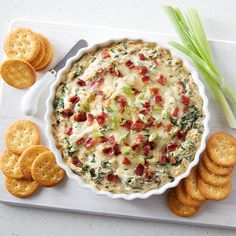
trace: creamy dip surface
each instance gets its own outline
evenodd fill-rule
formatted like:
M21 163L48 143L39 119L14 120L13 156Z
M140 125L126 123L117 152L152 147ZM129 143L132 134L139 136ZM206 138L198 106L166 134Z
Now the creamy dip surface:
M87 183L93 185L98 189L116 193L125 193L146 192L153 189L157 189L170 182L183 173L194 158L199 147L203 129L204 114L202 109L203 101L189 71L185 67L182 60L172 55L169 50L163 48L154 43L145 42L138 40L125 40L118 43L113 43L105 47L98 48L91 52L86 54L72 65L70 69L62 76L56 91L53 104L54 108L51 119L53 136L65 162L69 165L73 172L78 175Z

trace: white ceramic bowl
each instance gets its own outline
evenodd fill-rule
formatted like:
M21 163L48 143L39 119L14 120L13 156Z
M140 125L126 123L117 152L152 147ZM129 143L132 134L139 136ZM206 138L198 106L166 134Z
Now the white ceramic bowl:
M106 191L102 191L91 185L85 183L82 178L77 175L71 170L67 164L63 162L62 157L60 151L56 147L54 138L51 132L51 117L53 110L53 102L56 88L60 81L61 76L68 70L69 70L73 62L77 60L84 54L99 47L108 45L113 42L118 42L128 38L123 38L121 39L113 39L106 42L96 44L79 50L77 54L73 57L68 60L64 68L61 69L58 73L55 82L51 85L50 90L50 94L47 100L46 104L47 110L45 115L46 129L46 134L49 141L49 146L52 151L55 155L57 160L57 164L66 171L68 177L77 181L80 186L90 190L95 193L99 195L104 195L114 199L120 199L131 200L139 198L144 200L152 195L160 195L164 193L167 189L175 187L180 181L182 179L188 176L191 170L194 166L198 164L200 155L204 150L206 141L209 131L208 124L210 116L208 109L208 99L205 93L205 89L203 84L200 80L197 72L192 66L188 60L185 55L176 50L167 44L159 41L155 42L162 47L170 50L171 54L183 60L184 63L187 69L192 75L193 81L195 82L199 89L200 94L203 99L203 111L205 115L204 124L204 131L202 135L200 145L197 151L194 159L189 165L185 172L179 176L175 178L173 182L168 183L158 189L154 189L144 193L120 194L116 194ZM144 38L140 39L147 42L152 42L154 41ZM127 39L133 40L136 38L129 38Z

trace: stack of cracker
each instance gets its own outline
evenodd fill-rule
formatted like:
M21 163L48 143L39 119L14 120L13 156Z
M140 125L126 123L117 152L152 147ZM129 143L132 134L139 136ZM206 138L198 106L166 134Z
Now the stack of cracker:
M8 58L8 59L3 62L1 66L1 75L4 81L10 85L16 88L23 89L27 88L31 86L35 83L36 79L36 72L45 69L51 63L53 55L53 49L51 44L47 38L40 34L38 34L27 28L19 28L11 32L10 32L5 41L4 46L4 50Z
M40 186L49 187L53 186L61 182L65 175L64 170L57 166L55 158L52 152L46 147L42 145L39 145L40 139L40 132L38 127L32 122L28 120L20 120L11 125L8 130L5 137L6 149L3 153L0 160L1 165L1 169L6 178L5 179L5 184L8 191L13 195L20 198L25 198L30 196L38 190Z
M236 163L236 139L232 136L223 132L219 132L214 134L208 139L205 152L204 152L198 165L193 168L189 176L185 179L181 181L177 187L169 191L167 197L167 202L169 207L172 212L179 216L186 217L193 215L199 210L203 203L209 200L219 201L228 197L232 188L232 178L233 168Z

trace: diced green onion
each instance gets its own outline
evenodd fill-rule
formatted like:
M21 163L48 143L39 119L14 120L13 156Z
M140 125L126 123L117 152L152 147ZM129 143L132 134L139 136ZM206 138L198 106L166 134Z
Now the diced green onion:
M140 120L144 122L145 123L147 123L147 119L143 114L139 114L139 116Z
M141 155L137 158L139 158L139 162L140 164L144 164L145 163L145 159L144 156Z
M150 142L154 141L157 137L157 134L156 133L152 133L149 137L149 142Z
M121 153L124 155L129 154L131 150L131 147L127 146L125 146L121 148Z
M127 85L122 88L122 89L125 94L129 95L133 95L134 93L134 92L129 85Z
M162 109L162 106L158 105L154 105L156 106L153 106L153 110L156 111L162 111L163 107Z
M94 137L98 138L103 136L103 135L99 130L98 132L94 132L93 135Z

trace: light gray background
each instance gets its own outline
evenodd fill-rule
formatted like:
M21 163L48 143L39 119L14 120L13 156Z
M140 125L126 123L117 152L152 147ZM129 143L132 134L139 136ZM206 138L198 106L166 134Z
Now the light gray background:
M83 0L39 0L35 1L31 0L0 0L0 40L1 46L9 23L13 18L29 18L43 20L61 21L70 23L99 25L148 31L152 31L170 33L174 32L172 27L161 7L164 4L170 4L182 7L193 7L198 9L204 24L208 37L215 38L232 40L236 41L236 1L232 0L188 0L163 1L153 0L93 0L87 1ZM9 206L0 204L0 236L55 235L113 235L140 235L144 236L149 235L171 235L175 236L180 235L189 235L193 236L206 235L236 235L236 231L224 230L162 223L97 216L74 213ZM2 49L0 49L0 54L2 53Z

